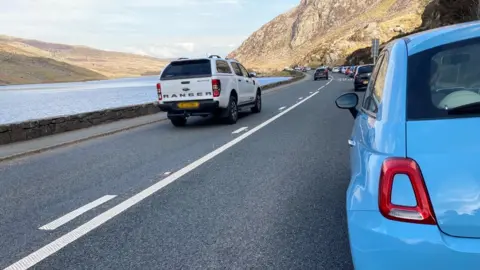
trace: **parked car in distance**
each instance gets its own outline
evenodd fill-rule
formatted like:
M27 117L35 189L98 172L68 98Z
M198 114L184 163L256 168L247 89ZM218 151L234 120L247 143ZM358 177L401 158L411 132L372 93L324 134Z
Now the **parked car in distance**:
M345 74L346 75L348 76L351 72L352 67L350 66L349 65L346 69Z
M350 78L353 78L355 74L357 67L358 66L353 66L349 75Z
M334 67L333 69L332 67L332 72L338 73L339 71L340 73L340 68L338 67Z
M346 195L346 206L349 241L355 270L396 270L455 269L470 270L479 269L480 261L480 167L477 160L480 155L480 142L477 137L480 132L480 78L477 66L480 61L480 20L435 29L400 38L387 44L380 54L362 102L356 93L345 93L336 100L337 107L349 110L355 119L352 133L348 141L350 148L350 180Z
M362 65L358 66L354 75L354 91L358 91L366 89L368 85L372 71L373 71L374 65L372 64L368 64L366 65Z
M314 75L314 80L322 79L328 80L329 76L329 72L327 67L320 67L316 69Z
M342 74L345 74L346 72L347 67L346 66L342 66L340 70Z

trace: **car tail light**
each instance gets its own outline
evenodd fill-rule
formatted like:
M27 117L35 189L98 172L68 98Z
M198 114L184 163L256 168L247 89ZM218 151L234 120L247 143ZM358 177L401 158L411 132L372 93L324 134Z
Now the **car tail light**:
M213 97L219 97L221 92L221 83L219 79L212 79L212 85Z
M159 100L162 100L162 98L161 85L162 84L158 83L156 85L158 97Z
M386 218L398 221L435 225L436 222L433 210L421 171L418 165L414 160L407 158L388 158L383 163L381 171L379 189L379 208L382 215ZM392 189L395 176L401 174L408 176L412 186L417 203L416 206L408 206L396 205L391 202L392 194Z

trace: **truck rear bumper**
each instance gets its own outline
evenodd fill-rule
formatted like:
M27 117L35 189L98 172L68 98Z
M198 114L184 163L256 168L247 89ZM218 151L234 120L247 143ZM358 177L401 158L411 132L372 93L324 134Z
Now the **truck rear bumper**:
M207 116L215 113L220 110L219 103L218 101L208 100L204 100L200 101L194 101L199 103L199 107L192 109L182 109L178 108L178 102L168 102L163 104L159 104L159 108L163 111L168 113L168 118L173 117L177 117L182 116L180 117L197 116Z

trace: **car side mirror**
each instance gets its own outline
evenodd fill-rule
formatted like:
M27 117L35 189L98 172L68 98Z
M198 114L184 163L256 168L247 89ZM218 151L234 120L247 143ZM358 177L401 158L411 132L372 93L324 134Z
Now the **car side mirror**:
M358 104L359 99L357 94L355 93L346 93L337 98L335 102L337 107L341 109L348 109L354 118L356 118L359 111L355 108Z
M257 77L257 74L255 72L251 72L250 74L249 72L249 77L253 77L251 78Z

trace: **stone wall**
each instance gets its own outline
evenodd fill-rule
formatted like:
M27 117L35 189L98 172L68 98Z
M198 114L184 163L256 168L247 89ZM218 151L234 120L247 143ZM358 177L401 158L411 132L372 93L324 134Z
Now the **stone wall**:
M161 112L156 102L146 104L109 109L73 115L55 117L9 124L5 125L0 125L0 145L29 140L70 131L81 129L125 119L153 114ZM282 85L291 83L303 79L306 74L298 73L292 79L263 86L262 90L270 89Z
M42 119L4 125L0 125L0 145L5 144L33 139L45 136L86 128L119 120L137 117L157 113L160 111L156 103L150 103L139 105L131 106L109 109L86 113Z

